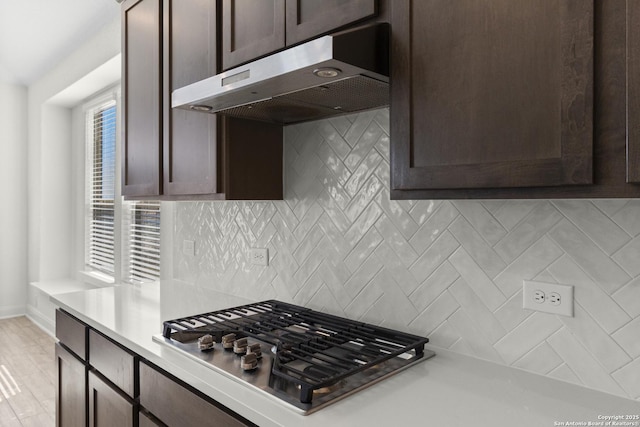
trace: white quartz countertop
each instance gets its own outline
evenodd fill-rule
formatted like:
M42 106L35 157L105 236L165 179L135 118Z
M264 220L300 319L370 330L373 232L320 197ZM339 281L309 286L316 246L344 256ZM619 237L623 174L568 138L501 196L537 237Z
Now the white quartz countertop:
M308 416L303 416L278 402L152 341L152 335L161 334L161 321L253 302L214 292L203 292L184 283L164 282L137 286L127 285L54 295L50 298L54 303L98 330L260 426L416 426L485 426L490 427L515 426L534 427L580 425L615 425L640 426L640 403L492 363L433 348L438 355ZM622 424L606 423L613 416L624 416L614 421Z

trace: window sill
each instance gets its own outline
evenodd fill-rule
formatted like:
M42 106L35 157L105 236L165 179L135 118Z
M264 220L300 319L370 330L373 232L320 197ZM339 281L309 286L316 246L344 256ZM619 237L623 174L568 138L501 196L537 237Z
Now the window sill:
M79 271L79 279L96 287L107 287L114 286L115 282L114 278L103 273L96 271Z
M62 279L58 280L38 282L31 282L30 285L42 293L49 296L59 294L95 289L94 285L89 283L72 279Z

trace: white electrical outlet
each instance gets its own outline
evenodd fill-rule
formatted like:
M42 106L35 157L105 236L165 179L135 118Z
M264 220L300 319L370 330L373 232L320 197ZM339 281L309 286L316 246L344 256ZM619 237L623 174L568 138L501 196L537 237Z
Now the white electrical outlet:
M527 281L523 281L523 308L538 311L568 316L573 318L573 304L574 306L573 295L574 291L573 286L561 285L541 282Z
M256 265L269 266L269 257L267 248L252 248L250 251L250 262Z
M183 254L187 256L195 256L195 241L188 240L184 240L183 243Z

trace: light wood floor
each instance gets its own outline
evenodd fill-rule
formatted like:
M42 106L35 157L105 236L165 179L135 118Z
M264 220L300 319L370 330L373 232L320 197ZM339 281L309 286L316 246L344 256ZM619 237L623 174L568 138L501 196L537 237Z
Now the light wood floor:
M55 393L56 375L54 349L55 340L25 317L18 317L0 320L0 427L14 427L27 426L42 427L55 426Z

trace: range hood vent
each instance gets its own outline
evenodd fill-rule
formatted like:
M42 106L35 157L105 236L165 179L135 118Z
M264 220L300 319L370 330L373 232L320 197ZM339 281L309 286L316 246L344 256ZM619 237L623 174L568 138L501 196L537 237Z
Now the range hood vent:
M320 119L342 114L381 107L389 105L389 48L387 24L377 24L322 37L255 61L176 90L172 94L172 107L227 115L282 124L289 124Z

